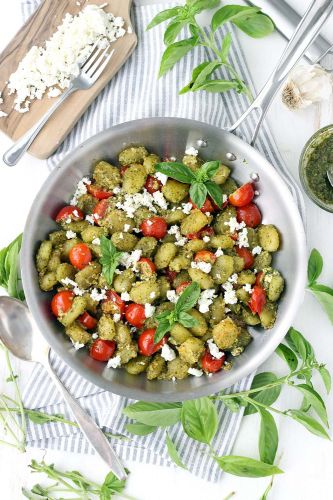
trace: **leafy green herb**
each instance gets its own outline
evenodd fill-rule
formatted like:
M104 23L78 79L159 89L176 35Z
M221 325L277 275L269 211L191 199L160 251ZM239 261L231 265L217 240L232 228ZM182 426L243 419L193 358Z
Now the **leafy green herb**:
M216 204L221 208L223 204L223 194L220 187L211 180L216 173L220 166L220 161L210 161L203 164L199 170L195 172L191 171L186 165L178 162L164 162L158 163L155 167L156 170L182 183L190 184L190 197L194 204L201 209L206 199L208 193Z
M144 424L142 423L135 423L133 424L126 424L125 429L129 432L136 435L144 436L152 433L155 432L158 427Z
M181 403L151 403L140 401L126 407L123 412L128 418L134 419L143 424L151 426L167 427L168 426L173 425L179 421L181 417L181 410L182 406Z
M311 252L308 262L308 282L307 289L315 296L318 301L322 306L331 322L333 325L333 289L327 286L317 283L317 279L319 278L323 268L323 260L321 255L318 250L314 249Z
M239 456L223 456L221 457L216 457L216 461L218 464L224 471L237 476L244 477L255 478L269 476L282 473L284 472L274 465L269 464L250 458Z
M265 372L258 374L254 377L251 388L256 390L259 388L263 387L266 389L257 391L252 395L248 397L256 402L269 406L275 402L278 398L280 394L281 390L281 385L277 383L278 379L274 373L268 372ZM246 407L244 414L249 415L257 411L257 406L251 404Z
M210 49L215 58L211 61L204 61L193 69L191 81L181 90L179 94L204 90L208 92L223 92L233 89L251 96L250 92L246 85L230 62L228 58L232 40L231 33L227 31L219 47L216 37L216 31L227 23L231 23L252 38L259 38L267 36L274 31L274 25L271 19L261 11L259 7L245 7L237 5L227 5L219 9L213 16L210 29L208 33L196 22L196 15L204 10L211 9L219 5L219 0L187 0L185 5L162 11L154 17L147 27L147 31L163 22L168 21L164 36L164 41L166 48L162 56L159 72L160 77L169 71L185 56L195 47L199 46ZM226 67L231 79L214 78L214 73L222 67ZM191 37L176 40L185 33L190 33Z
M174 443L173 442L170 437L168 433L166 433L166 446L170 457L176 465L182 468L187 469L187 468L183 463Z
M22 234L21 234L6 247L0 250L0 285L7 290L9 296L16 298L20 300L24 300L24 295L21 284L19 260L19 255L22 243Z
M270 464L274 464L276 454L278 445L278 432L274 418L269 411L261 407L257 407L259 413L261 418L260 430L259 439L259 452L261 461Z
M100 237L100 246L102 255L100 259L100 262L102 266L102 273L106 280L109 285L112 285L113 279L114 274L117 267L123 254L123 253L118 251L112 241L104 236Z
M199 283L193 282L183 291L174 307L171 311L167 311L157 316L158 324L155 334L154 339L155 344L159 342L167 332L171 330L172 326L176 323L180 323L185 327L193 327L197 325L197 320L187 313L187 311L193 308L199 299L200 293L200 288Z
M205 443L209 445L216 433L218 424L218 419L216 407L208 397L203 397L198 399L185 401L182 407L181 418L183 429L188 436L198 441Z
M284 344L280 344L276 349L275 352L284 360L285 360L289 367L292 371L296 370L298 365L298 360L296 355L289 347Z

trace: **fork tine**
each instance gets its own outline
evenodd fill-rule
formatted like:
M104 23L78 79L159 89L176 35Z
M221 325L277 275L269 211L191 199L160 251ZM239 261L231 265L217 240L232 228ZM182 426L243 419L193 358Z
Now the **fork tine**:
M100 40L95 40L97 41L93 44L91 53L90 54L86 60L81 66L81 70L82 70L86 71L94 62L99 54L101 49L98 48ZM96 49L97 47L97 51Z
M104 62L101 65L90 78L91 78L95 81L97 80L104 70L115 51L115 49L113 49L112 52L107 55Z
M110 47L110 45L109 45L103 50L102 54L99 50L98 56L100 56L96 59L95 60L93 64L89 66L90 67L86 69L85 72L88 77L92 77L94 73L98 68L102 62L108 51Z

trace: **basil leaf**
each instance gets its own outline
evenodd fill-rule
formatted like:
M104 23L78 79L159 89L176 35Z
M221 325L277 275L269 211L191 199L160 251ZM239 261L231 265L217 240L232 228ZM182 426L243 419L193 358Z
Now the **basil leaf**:
M332 324L333 322L333 290L328 287L326 287L323 285L317 285L313 284L309 289L314 295L321 305L322 306L331 322Z
M324 383L327 393L328 394L330 393L331 389L331 377L330 373L326 368L325 366L320 366L318 369L318 371Z
M179 92L180 95L189 92L192 88L192 87L198 76L206 66L210 64L209 62L203 62L195 68L194 69L192 72L192 77L190 82L184 87Z
M230 21L234 22L235 20L240 19L244 17L248 18L251 14L254 14L260 11L260 8L256 7L250 7L235 5L227 5L217 11L214 15L211 22L211 26L213 31L215 31L221 26L227 22Z
M158 429L158 427L141 423L131 423L125 425L125 429L129 432L136 435L143 436L148 435L154 432Z
M123 413L128 417L146 425L153 426L165 427L173 425L181 420L181 413L182 403L151 403L139 401L130 405L123 409Z
M168 452L170 457L176 465L182 468L187 470L187 468L183 463L174 443L173 442L167 432L166 435L166 444Z
M200 12L204 10L212 9L218 5L220 4L220 0L197 0L192 3L191 2L190 12L194 14L198 14Z
M302 392L306 400L307 404L310 404L321 420L327 427L329 426L326 408L323 400L319 394L310 385L304 384L296 384L292 386Z
M164 41L165 45L169 45L173 43L183 28L184 26L184 22L177 20L173 20L168 26L164 34Z
M212 178L215 175L221 164L219 161L210 161L203 164L196 174L196 180L199 182L205 182Z
M236 81L231 81L220 79L217 79L213 80L208 80L201 85L196 89L197 91L202 90L204 90L210 92L225 92L232 89L239 89L240 87L238 82Z
M194 173L190 169L190 168L183 164L178 162L162 162L155 165L155 170L164 174L180 182L189 184L195 180Z
M207 194L207 188L204 183L200 182L193 181L190 187L190 192L189 190L190 197L193 202L198 208L202 207L206 200Z
M179 323L180 323L186 328L190 328L194 327L198 325L198 321L193 317L189 314L183 311L181 312L180 312L177 318Z
M22 241L22 233L17 238L12 241L9 245L1 250L0 255L0 286L4 287L7 291L9 296L17 298L20 300L24 300L24 294L22 288L20 274L19 254L21 249Z
M124 480L120 480L111 472L109 472L105 478L105 479L101 488L100 499L101 500L108 500L110 499L112 494L115 493L120 493L124 490L126 481ZM81 486L81 484L77 485Z
M286 336L286 340L289 345L293 350L295 352L300 356L303 361L310 360L314 360L315 358L313 349L309 342L305 339L301 333L292 327L291 327L288 332Z
M174 65L183 57L196 46L198 40L195 36L187 39L185 39L174 43L168 46L164 52L162 56L159 73L159 77L163 76L166 73L173 68Z
M270 34L274 31L275 27L273 22L271 18L265 14L261 13L258 13L245 18L239 18L232 21L237 27L249 36L253 38L261 38L266 36Z
M221 59L223 62L227 62L231 44L232 40L232 36L230 32L228 32L225 36L222 42L221 50L220 51L220 55Z
M119 264L121 258L123 254L122 252L118 252L112 241L103 235L100 239L100 243L101 253L100 263L102 266L102 273L106 280L109 285L112 285L114 273Z
M265 405L270 406L277 400L280 394L281 390L281 386L276 386L274 387L262 390L262 391L251 394L249 394L249 398L253 399L254 403L257 401ZM264 372L255 376L251 385L251 389L256 389L271 383L277 381L277 377L274 373L270 372ZM244 415L249 415L257 412L256 408L252 405L245 408Z
M293 371L297 369L298 365L298 360L296 355L290 348L283 344L280 344L276 349L275 351L288 365L291 371Z
M182 11L182 7L175 7L173 8L167 9L157 14L148 25L146 29L147 30L148 30L165 21L171 18L176 16Z
M154 337L154 343L157 344L164 336L167 332L169 332L172 325L172 323L170 320L166 319L163 319L158 322L158 324L157 329L156 329Z
M253 478L264 477L283 473L283 471L277 467L266 463L249 458L241 456L231 456L226 456L216 457L215 459L221 469L230 474L242 477L249 477Z
M288 410L287 414L296 421L302 425L308 430L312 433L318 436L322 437L326 439L330 439L329 435L321 424L313 418L306 414L306 413L299 410Z
M197 77L194 82L191 89L193 91L197 90L201 85L205 83L207 79L218 67L222 66L222 63L218 61L214 61L209 63L208 63L197 76Z
M175 306L175 310L177 314L187 311L195 306L199 298L201 291L199 284L197 282L193 282L188 286L187 286L180 296Z
M308 262L307 272L308 280L310 286L315 282L320 275L322 271L323 267L323 260L321 255L318 250L314 248L311 252Z
M219 185L218 185L212 181L206 181L205 185L206 185L209 194L218 207L221 208L223 204L223 193Z
M278 433L275 421L273 417L267 410L263 408L258 406L257 410L261 418L259 440L259 447L260 459L264 462L270 464L274 464L275 459L278 445Z
M181 413L181 420L184 431L190 437L198 441L208 444L210 444L217 431L218 423L218 419L216 407L208 397L204 397L197 399L184 401Z
M240 405L236 398L232 399L227 399L223 400L223 403L230 411L234 412L238 412L240 409Z

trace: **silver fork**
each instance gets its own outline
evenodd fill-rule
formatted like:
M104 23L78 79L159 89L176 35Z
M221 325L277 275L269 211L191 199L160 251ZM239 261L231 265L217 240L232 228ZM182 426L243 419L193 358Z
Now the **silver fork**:
M110 45L105 48L100 48L97 41L93 47L90 55L86 61L80 67L80 72L78 76L72 80L68 88L33 127L28 131L9 149L4 153L3 158L4 163L9 166L14 166L28 149L45 124L62 103L66 100L69 95L78 90L84 90L88 89L95 83L102 73L113 55L114 51L108 52Z

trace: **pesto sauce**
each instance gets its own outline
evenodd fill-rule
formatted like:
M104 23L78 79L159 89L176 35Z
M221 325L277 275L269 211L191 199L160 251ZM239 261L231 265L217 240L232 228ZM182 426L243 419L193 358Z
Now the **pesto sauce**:
M333 167L333 133L332 135L326 136L323 141L316 145L309 156L304 172L310 189L314 194L318 198L324 203L333 205L333 188L329 182L327 176L327 170Z

